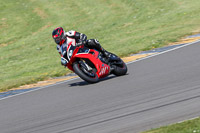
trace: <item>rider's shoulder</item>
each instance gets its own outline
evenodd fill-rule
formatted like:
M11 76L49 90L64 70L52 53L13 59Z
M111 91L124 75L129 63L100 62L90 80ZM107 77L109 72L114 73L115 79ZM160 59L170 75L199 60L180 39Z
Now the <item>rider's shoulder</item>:
M68 36L74 36L76 32L77 31L71 30L67 31L65 34Z

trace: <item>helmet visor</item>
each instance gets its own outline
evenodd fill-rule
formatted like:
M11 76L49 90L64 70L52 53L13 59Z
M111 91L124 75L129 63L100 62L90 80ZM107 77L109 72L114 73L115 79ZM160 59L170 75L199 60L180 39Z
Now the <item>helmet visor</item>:
M55 41L58 45L60 43L62 39L60 35L59 37L54 38Z

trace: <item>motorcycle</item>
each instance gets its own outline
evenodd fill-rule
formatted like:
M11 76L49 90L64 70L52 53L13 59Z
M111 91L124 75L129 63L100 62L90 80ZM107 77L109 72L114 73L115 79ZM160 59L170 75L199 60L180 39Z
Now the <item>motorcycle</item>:
M102 53L94 49L90 49L86 47L83 45L73 45L73 43L69 43L67 47L64 47L64 45L61 46L61 53L66 53L62 55L64 56L62 57L70 59L67 65L68 68L75 73L82 79L89 83L95 83L99 81L99 79L106 77L111 74L113 74L117 76L121 76L126 74L127 72L127 65L123 62L124 61L114 54L111 53L110 57L107 59L108 58L104 57Z

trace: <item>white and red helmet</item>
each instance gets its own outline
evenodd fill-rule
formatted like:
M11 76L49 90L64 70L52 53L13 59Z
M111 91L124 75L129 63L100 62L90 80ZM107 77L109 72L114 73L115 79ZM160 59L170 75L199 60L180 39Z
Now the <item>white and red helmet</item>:
M57 27L59 28L54 29L52 33L52 36L56 43L60 45L61 45L65 42L64 33L64 29L61 27Z

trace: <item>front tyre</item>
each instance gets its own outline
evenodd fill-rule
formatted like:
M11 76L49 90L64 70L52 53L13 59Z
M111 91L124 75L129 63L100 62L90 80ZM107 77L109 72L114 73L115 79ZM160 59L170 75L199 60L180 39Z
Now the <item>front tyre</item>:
M78 62L74 62L73 65L74 72L82 79L89 83L95 83L99 81L99 79L95 71L91 70L89 71L83 67Z

